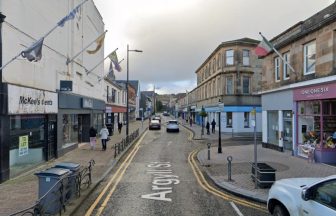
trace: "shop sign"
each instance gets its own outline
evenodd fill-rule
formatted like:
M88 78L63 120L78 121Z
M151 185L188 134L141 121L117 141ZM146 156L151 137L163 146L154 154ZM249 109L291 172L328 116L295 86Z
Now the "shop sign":
M26 114L57 113L58 109L58 98L57 93L34 89L12 85L8 85L8 114Z
M85 108L93 108L93 100L88 98L82 98L82 107Z
M60 91L72 91L72 87L73 85L72 81L68 80L60 80Z
M313 86L297 89L294 90L294 100L298 101L299 100L321 99L323 99L334 98L336 95L336 83L332 83L334 84L319 85Z
M20 136L19 139L19 156L23 156L28 154L28 148L29 150L28 143L28 135L24 136Z
M108 113L112 113L112 107L106 107L106 111L104 112Z

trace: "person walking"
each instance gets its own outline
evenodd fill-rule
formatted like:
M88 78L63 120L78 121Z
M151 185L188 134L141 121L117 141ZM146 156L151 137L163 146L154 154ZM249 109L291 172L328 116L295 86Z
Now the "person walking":
M120 122L118 122L118 127L119 135L121 133L122 125L122 123Z
M190 115L189 119L190 127L192 127L192 117Z
M210 124L208 120L206 124L207 133L209 136L210 132Z
M91 127L89 131L90 141L91 150L95 150L96 145L96 141L97 131L94 127Z
M106 125L103 125L105 126L101 129L99 134L100 134L102 145L102 150L105 151L106 151L106 144L109 134L109 132L107 128L106 129Z
M213 120L211 124L212 128L212 133L215 133L215 127L216 123L214 119Z

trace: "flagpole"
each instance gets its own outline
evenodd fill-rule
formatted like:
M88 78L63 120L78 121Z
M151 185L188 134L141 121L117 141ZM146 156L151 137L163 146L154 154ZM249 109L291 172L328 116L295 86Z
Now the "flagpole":
M98 77L98 82L100 82L102 78L108 77L106 75L102 77ZM117 63L120 64L124 59L124 58ZM109 69L108 74L112 71L114 71L112 70L114 69L110 70Z
M109 57L109 55L106 56L106 57L95 66L91 69L92 70L87 71L87 75L90 73L103 62L105 62L103 61ZM117 48L112 52L110 53L112 53L118 50L118 48Z
M21 55L22 51L14 57L12 59L2 66L1 66L0 70L4 69L6 66L12 62ZM59 21L56 25L57 26L55 26L42 37L34 42L33 45L42 38L45 38L46 37L52 32L60 25L58 25ZM82 3L81 3L76 7L74 8L79 8L87 1L89 0L83 0ZM43 47L43 44L42 45Z
M292 71L294 73L296 73L293 68L283 57L275 48L272 44L268 43L270 44L272 49L282 60ZM259 34L263 37L261 38L266 39L262 34L260 31ZM267 39L266 41L268 42Z
M100 35L94 40L90 43L84 48L74 56L70 59L67 59L66 64L68 65L70 63L79 55L91 45L100 37L105 34L106 34L107 30L105 30L104 33L103 33Z

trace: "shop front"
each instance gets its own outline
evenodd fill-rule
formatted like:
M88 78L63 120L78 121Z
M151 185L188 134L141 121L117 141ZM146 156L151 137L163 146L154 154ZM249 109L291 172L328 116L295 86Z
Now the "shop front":
M7 125L9 128L9 133L3 134L9 142L9 164L10 178L14 177L23 172L33 168L40 164L53 158L56 156L56 135L57 121L56 117L58 109L57 105L58 103L57 93L13 85L8 84L8 108L9 124Z
M314 155L316 161L326 163L336 163L336 83L316 85L293 90L294 91L294 100L296 107L296 114L297 126L296 131L297 136L296 144L297 155L303 157L307 157L310 155Z
M57 129L57 155L60 156L73 149L77 148L79 143L89 142L89 131L91 126L95 128L98 132L103 127L104 123L105 102L97 99L85 97L85 96L59 92L58 114L57 119L59 123Z
M118 126L118 122L123 122L126 111L126 107L119 106L106 104L105 117L105 123L109 131L110 135L114 135L112 134L117 130Z

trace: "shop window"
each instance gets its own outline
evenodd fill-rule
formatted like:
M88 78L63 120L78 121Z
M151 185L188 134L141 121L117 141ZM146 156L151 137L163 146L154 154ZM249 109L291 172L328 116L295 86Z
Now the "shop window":
M299 103L299 114L304 115L319 115L320 113L320 101L303 101Z
M250 121L249 114L251 113L247 112L244 112L244 128L248 128L250 127L249 123Z
M76 114L64 114L63 117L63 143L66 144L77 143L78 141L78 115Z
M278 111L268 111L267 114L267 119L268 137L268 143L271 144L277 145L279 144L278 137L279 130Z
M226 127L228 128L232 128L232 112L227 112L226 115Z

